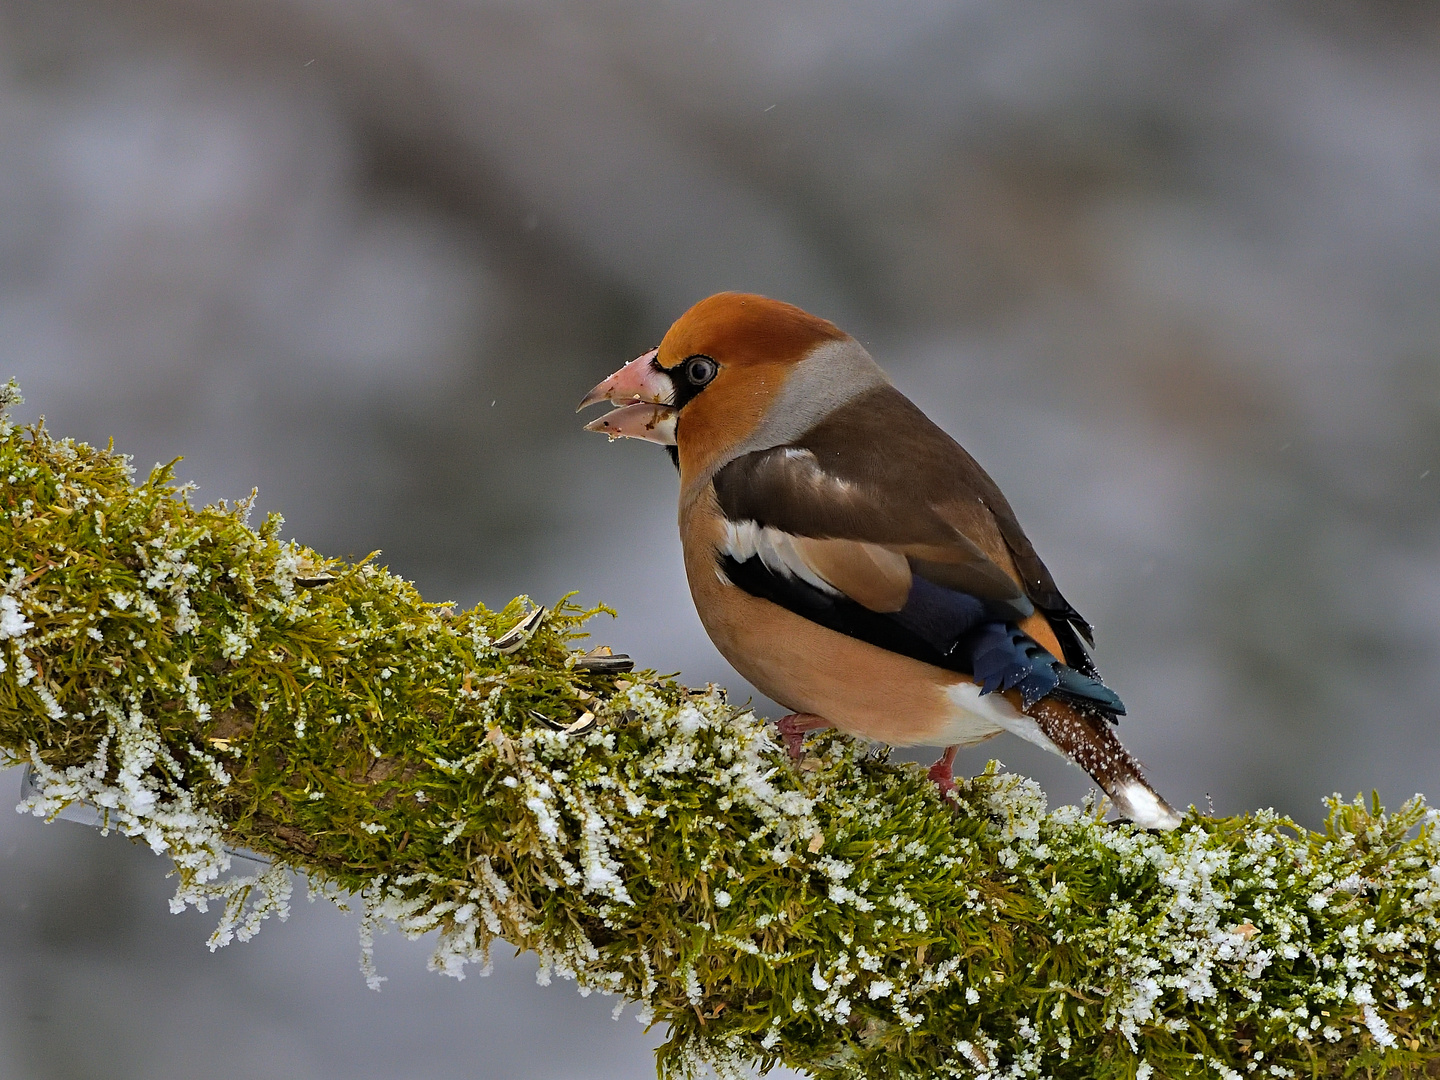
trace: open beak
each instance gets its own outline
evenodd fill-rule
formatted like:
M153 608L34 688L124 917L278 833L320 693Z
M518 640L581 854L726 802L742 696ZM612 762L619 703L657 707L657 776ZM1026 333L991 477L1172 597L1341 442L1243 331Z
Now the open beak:
M654 366L653 362L658 352L656 348L632 361L593 388L579 404L577 411L605 400L619 406L606 415L586 425L586 430L603 432L612 439L623 437L636 438L667 445L675 445L676 409L667 402L673 397L673 388L668 378Z

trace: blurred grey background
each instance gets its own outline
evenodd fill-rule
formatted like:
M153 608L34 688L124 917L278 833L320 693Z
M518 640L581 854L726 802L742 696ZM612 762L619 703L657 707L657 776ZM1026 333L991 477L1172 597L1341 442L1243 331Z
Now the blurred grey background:
M1429 3L841 0L478 0L0 1L0 366L58 433L115 444L143 466L177 456L205 500L248 493L287 516L286 533L336 555L372 551L433 598L499 604L520 591L545 602L572 588L622 611L601 638L661 669L749 693L708 644L689 605L674 534L674 473L656 448L584 435L571 410L592 383L653 344L688 304L719 288L755 290L797 302L847 327L998 479L1068 596L1099 627L1099 664L1131 708L1121 731L1172 800L1233 812L1270 805L1315 825L1326 792L1440 795L1440 666L1440 9ZM527 957L459 985L424 971L425 944L382 939L383 994L364 990L351 918L299 899L294 919L213 956L202 947L213 916L167 914L163 862L125 841L0 813L0 1078L251 1078L650 1077L657 1038L564 984L539 989ZM1040 778L1056 803L1085 793L1082 774L1004 739L961 758L973 770L991 755Z

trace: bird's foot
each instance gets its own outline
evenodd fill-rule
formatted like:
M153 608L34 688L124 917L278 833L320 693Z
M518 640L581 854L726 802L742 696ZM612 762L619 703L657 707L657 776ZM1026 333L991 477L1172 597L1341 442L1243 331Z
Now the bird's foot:
M946 796L956 788L951 767L942 761L938 761L929 768L928 778L935 783L939 789L942 796Z
M959 747L948 747L944 753L930 768L927 775L938 786L942 798L947 798L956 786L953 776L953 764Z
M809 731L831 726L828 720L813 714L803 713L792 713L780 719L776 724L783 743L792 760L798 761L804 754L803 742L804 734Z

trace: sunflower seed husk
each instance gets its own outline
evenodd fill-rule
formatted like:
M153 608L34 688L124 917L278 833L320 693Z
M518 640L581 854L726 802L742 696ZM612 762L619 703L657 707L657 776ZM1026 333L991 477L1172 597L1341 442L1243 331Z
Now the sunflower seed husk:
M553 730L559 731L563 731L569 726L568 723L559 721L552 718L537 710L531 709L528 714L533 718L541 722Z
M547 609L542 604L494 641L493 645L500 654L510 654L518 650L533 634L547 613Z
M583 733L595 725L597 720L593 712L587 710L578 719L568 723L554 719L536 710L529 710L531 717L542 722L550 729L570 735Z
M562 730L568 735L575 735L583 733L595 726L597 719L593 712L587 710L574 722Z
M599 674L617 674L633 671L635 665L633 659L624 654L598 655L588 653L576 660L573 666L575 670L581 670Z

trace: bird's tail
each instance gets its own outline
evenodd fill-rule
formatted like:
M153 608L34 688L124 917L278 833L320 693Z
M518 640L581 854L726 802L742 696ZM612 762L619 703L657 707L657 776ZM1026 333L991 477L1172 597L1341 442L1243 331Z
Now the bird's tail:
M1145 779L1140 764L1122 745L1105 719L1071 703L1051 696L1036 702L1025 710L1045 734L1064 754L1087 772L1101 787L1123 817L1145 828L1167 830L1178 827L1183 819Z

